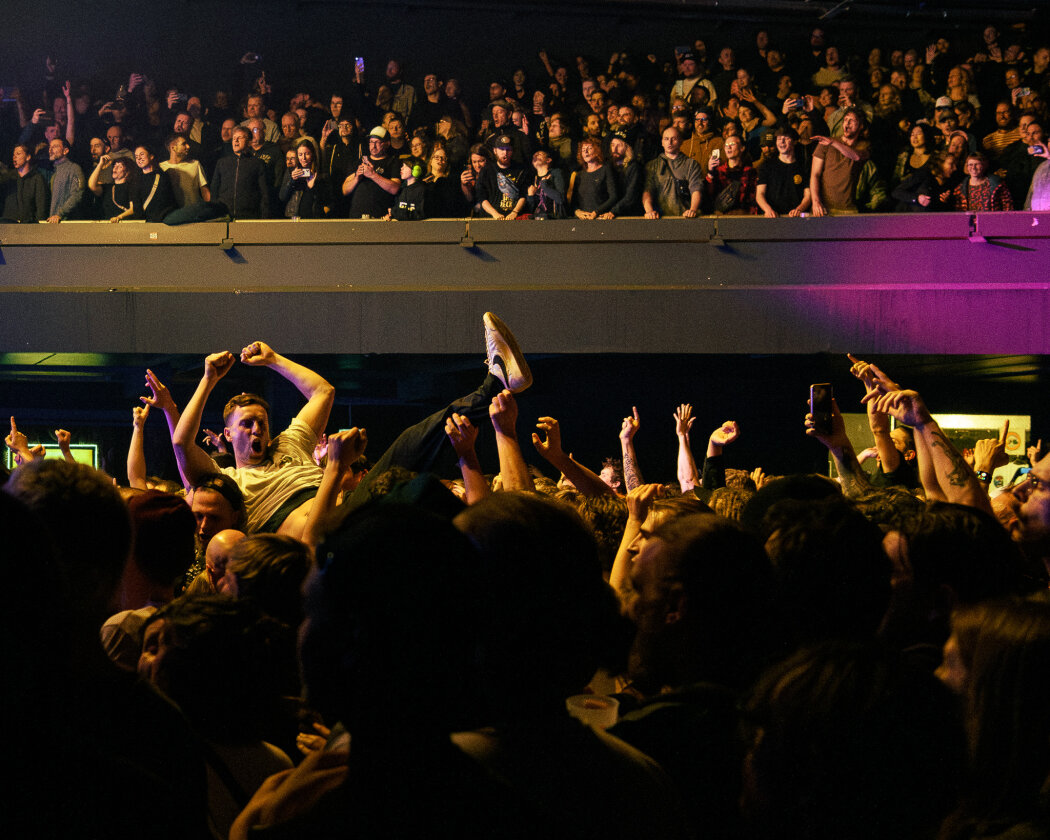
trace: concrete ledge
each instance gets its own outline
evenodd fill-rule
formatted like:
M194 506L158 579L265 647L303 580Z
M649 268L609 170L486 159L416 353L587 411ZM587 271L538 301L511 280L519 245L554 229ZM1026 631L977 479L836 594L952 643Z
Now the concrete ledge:
M441 220L413 223L335 221L207 223L176 228L140 223L74 223L0 227L0 297L5 313L0 349L82 352L195 352L235 333L280 336L280 346L297 353L473 352L476 320L487 308L505 313L533 335L536 352L702 353L766 353L839 352L861 347L885 353L1050 353L1050 213L898 215L770 220L746 217L650 220L519 222Z

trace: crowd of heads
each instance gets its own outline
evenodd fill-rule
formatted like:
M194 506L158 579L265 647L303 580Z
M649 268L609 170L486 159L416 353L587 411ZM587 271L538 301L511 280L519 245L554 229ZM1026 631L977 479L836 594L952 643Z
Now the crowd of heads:
M6 622L48 646L46 665L17 645L4 655L15 685L11 712L32 721L50 714L64 693L125 697L134 671L179 707L190 740L128 744L107 723L70 710L55 735L125 767L120 779L149 791L148 759L192 761L199 744L212 768L241 756L246 800L219 806L213 773L208 801L183 810L183 820L210 820L220 835L287 819L296 836L312 837L352 823L375 836L419 829L439 818L474 836L514 836L558 826L574 835L589 825L660 826L660 835L782 838L983 837L991 826L1041 833L1050 819L1043 793L1050 775L1046 705L1050 697L1050 459L1035 446L1014 462L1022 477L990 501L984 470L1004 464L1004 438L978 442L973 467L955 449L927 462L940 432L915 391L901 390L874 366L855 361L879 454L871 480L863 478L836 406L828 429L809 414L801 425L830 449L840 474L771 476L732 461L738 425L728 420L711 433L702 469L696 469L689 440L691 405L675 414L680 451L677 481L642 484L633 442L639 415L624 419L619 454L594 473L563 453L556 419L540 417L537 467L518 469L517 397L507 388L479 405L502 440L498 476L474 483L482 468L461 434L472 426L460 414L434 415L458 454L458 471L417 474L404 466L373 476L360 499L352 485L319 534L245 533L245 497L230 474L209 475L185 492L122 488L91 467L62 459L28 457L13 425L9 445L24 458L0 491L1 521L14 540ZM617 701L618 720L608 733L576 724L565 709L569 697L586 693L596 707ZM136 809L91 783L75 796L95 797L92 826L121 825ZM268 406L250 394L226 405L227 423L247 406L269 422ZM341 459L341 431L315 457ZM305 796L299 785L323 781L327 796ZM284 468L250 459L232 472ZM322 380L307 388L311 401L328 393ZM889 434L885 417L913 421ZM45 589L51 610L29 608Z
M848 47L820 25L805 33L760 28L744 43L721 43L703 34L673 51L615 52L608 59L579 55L563 61L541 50L532 73L520 66L469 93L453 75L391 59L378 79L353 66L304 90L281 90L279 71L245 56L243 90L189 91L133 72L114 97L76 79L63 84L54 73L41 91L14 91L15 104L2 111L2 159L25 177L28 167L49 175L68 157L86 177L99 167L98 186L70 205L61 182L56 203L54 179L45 217L6 195L3 217L20 221L113 217L123 203L113 185L138 182L157 163L200 163L199 190L176 189L169 224L220 218L390 218L406 220L440 217L536 218L695 215L713 213L788 215L861 212L1042 209L1047 149L1050 44L1036 31L990 25L969 31L901 33L876 40L851 34ZM256 157L262 167L231 167L221 161L231 157ZM125 218L151 218L140 202Z

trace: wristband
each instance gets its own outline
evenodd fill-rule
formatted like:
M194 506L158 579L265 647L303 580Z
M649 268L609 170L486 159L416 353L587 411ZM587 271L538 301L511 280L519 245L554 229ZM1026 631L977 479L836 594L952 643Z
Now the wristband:
M978 470L974 472L979 481L987 484L991 482L992 477L991 473L986 471Z

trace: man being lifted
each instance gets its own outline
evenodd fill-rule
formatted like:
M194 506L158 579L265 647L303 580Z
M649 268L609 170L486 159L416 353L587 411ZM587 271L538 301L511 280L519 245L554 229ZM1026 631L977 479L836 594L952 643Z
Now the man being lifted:
M249 532L270 531L301 538L323 471L313 460L313 450L327 423L334 400L334 388L321 376L277 353L265 343L256 340L241 350L240 361L248 365L270 367L294 385L308 401L287 428L271 440L268 403L256 394L241 394L232 398L224 409L224 435L235 457L236 467L221 469L196 442L206 402L216 384L235 365L236 357L226 350L206 357L204 375L181 416L172 436L176 456L184 465L187 480L195 486L207 475L220 472L230 476L239 486L244 497L247 516L245 530Z

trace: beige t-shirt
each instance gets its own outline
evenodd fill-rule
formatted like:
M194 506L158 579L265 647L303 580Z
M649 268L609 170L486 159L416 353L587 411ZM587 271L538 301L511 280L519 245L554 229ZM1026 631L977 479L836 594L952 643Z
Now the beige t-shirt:
M181 208L189 204L201 203L203 199L200 188L207 185L207 181L199 161L187 161L177 164L167 161L160 163L161 170L170 174L177 205Z
M219 471L235 480L243 494L246 508L246 533L257 532L291 496L303 489L319 486L324 470L313 461L313 450L317 442L317 436L309 425L296 417L287 428L271 442L269 457L259 466L226 468Z

